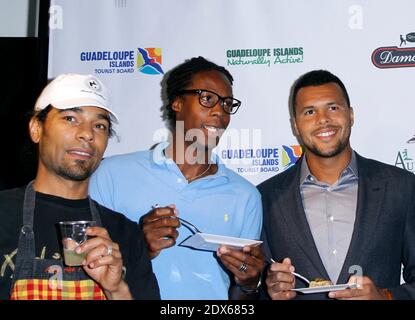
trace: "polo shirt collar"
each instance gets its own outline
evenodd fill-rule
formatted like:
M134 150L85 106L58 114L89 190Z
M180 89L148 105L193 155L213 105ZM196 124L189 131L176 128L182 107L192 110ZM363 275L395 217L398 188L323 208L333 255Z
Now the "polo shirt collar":
M176 171L176 170L180 171L177 166L173 159L166 157L165 151L170 144L168 141L164 141L157 144L154 148L151 153L152 159L152 164L159 167L164 167L169 168ZM210 175L206 177L202 178L203 179L215 178L222 177L229 178L228 170L220 157L213 151L211 155L211 160L213 164L217 164L218 170L214 175Z

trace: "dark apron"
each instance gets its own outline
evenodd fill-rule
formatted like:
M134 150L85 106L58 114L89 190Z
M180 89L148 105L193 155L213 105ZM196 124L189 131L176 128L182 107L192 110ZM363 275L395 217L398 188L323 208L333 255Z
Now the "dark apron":
M23 226L20 234L16 262L11 289L11 300L105 300L106 298L100 286L94 281L83 271L82 267L65 267L63 260L45 259L39 259L35 257L35 240L33 226L35 203L35 193L32 180L26 188L23 207ZM101 226L101 221L96 205L89 199L92 220L96 220L97 226Z

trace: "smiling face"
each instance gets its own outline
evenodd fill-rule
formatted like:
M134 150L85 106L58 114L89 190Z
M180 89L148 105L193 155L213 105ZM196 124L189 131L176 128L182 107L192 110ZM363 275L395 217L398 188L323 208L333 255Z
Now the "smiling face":
M183 121L184 127L184 134L189 133L191 137L194 131L197 135L198 131L203 137L204 146L208 148L212 148L216 146L220 138L230 121L230 115L224 112L220 102L219 102L212 108L207 108L200 105L198 94L186 94L177 98L172 104L172 108L176 114L176 121ZM215 70L198 72L193 76L192 80L186 90L199 89L212 91L222 97L232 97L232 88L230 83L226 76L220 72ZM192 141L185 141L185 145L189 145L193 143ZM175 130L178 130L178 125Z
M65 110L51 109L43 123L36 118L32 118L30 122L30 132L33 142L38 143L39 157L38 175L49 176L59 176L65 179L75 181L83 181L89 178L98 166L102 158L108 142L109 128L109 113L101 108L95 107L84 107Z
M299 137L309 155L326 158L334 157L341 154L350 149L349 140L354 119L353 109L348 106L345 98L340 87L335 83L328 83L323 85L303 87L298 91L295 102L295 109L296 113L295 117L294 126L296 133Z

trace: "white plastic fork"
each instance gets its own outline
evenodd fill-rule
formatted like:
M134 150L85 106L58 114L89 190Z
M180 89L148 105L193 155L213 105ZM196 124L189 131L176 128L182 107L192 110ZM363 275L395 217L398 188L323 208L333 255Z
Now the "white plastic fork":
M293 275L303 280L308 284L310 284L310 281L305 277L295 272L291 272ZM270 261L273 263L277 262L271 258Z

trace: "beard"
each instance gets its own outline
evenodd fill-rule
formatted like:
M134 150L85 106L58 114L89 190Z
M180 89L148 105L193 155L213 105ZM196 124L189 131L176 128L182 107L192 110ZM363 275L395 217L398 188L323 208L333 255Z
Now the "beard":
M58 169L57 173L62 177L69 180L76 181L83 181L89 178L92 174L94 170L86 165L86 161L80 160L75 160L75 165L69 166L60 166Z
M348 141L339 142L333 150L327 151L326 152L313 145L307 146L306 144L305 146L309 151L310 152L320 157L327 158L329 158L337 156L339 154L344 150L345 150L348 145Z
M304 147L310 152L316 155L317 156L324 158L329 158L334 157L338 155L342 152L348 147L351 132L350 130L345 139L340 140L335 146L333 150L325 151L319 148L315 145L310 143L311 144L308 144L303 141Z

